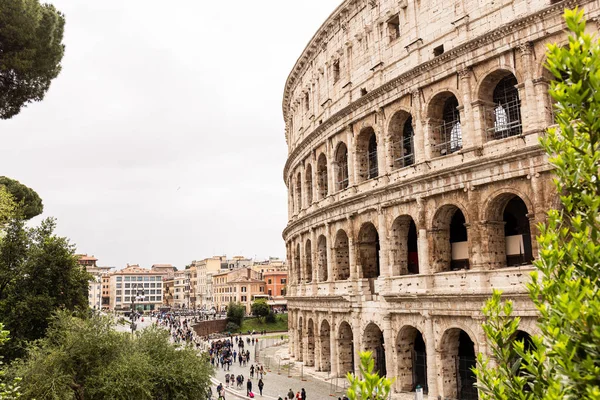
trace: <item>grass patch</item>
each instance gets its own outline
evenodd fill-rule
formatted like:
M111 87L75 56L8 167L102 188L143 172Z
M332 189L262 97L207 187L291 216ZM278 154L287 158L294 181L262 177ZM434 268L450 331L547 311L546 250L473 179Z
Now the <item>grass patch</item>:
M258 332L264 330L267 332L271 332L288 331L288 314L277 314L275 323L269 323L261 322L256 318L245 318L238 332L243 333L247 333L247 331L254 331Z

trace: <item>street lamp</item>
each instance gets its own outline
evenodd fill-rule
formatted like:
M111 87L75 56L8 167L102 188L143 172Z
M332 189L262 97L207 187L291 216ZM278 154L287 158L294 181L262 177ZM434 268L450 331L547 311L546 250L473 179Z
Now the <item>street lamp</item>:
M134 293L134 285L132 282L131 310L131 325L132 337L136 328L135 319L136 318L135 301L140 302L144 301L144 292L143 283L135 283L135 296ZM141 284L141 289L140 287Z

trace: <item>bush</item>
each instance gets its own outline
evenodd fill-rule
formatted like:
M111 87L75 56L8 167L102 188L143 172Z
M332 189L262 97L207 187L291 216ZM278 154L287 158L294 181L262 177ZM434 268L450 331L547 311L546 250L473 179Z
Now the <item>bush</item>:
M239 326L241 325L245 314L245 307L239 303L230 302L227 308L227 319L228 323L233 323Z
M278 320L277 319L274 313L271 311L265 318L266 323L274 323Z
M237 324L232 322L228 322L226 326L225 332L235 332L239 330L240 326Z

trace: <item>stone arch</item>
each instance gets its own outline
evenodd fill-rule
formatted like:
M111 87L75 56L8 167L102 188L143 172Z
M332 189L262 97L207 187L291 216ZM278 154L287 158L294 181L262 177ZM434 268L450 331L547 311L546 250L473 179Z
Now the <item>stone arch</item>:
M320 358L321 371L327 372L331 371L331 328L329 322L325 319L321 322L321 326L319 331L320 341Z
M442 397L470 400L479 398L475 386L476 380L475 374L470 369L476 365L477 346L466 331L459 328L454 327L446 330L443 334L440 343L439 350L441 358L442 392Z
M310 239L307 239L305 243L305 258L304 256L305 264L305 274L304 276L305 282L310 283L313 281L313 276L312 253L312 243Z
M390 170L402 168L414 164L414 129L412 115L405 110L401 109L394 114L390 120L388 127L388 136L390 143L390 151L391 155L390 164Z
M384 337L382 330L375 323L371 322L366 327L363 334L363 347L366 351L370 351L373 353L373 357L375 364L374 370L378 372L380 376L386 376L387 372Z
M403 215L398 217L394 220L390 234L391 238L390 249L392 268L392 275L395 276L410 274L419 274L419 268L417 228L412 217L408 215Z
M341 280L345 280L349 279L350 275L349 250L349 240L347 235L345 231L340 229L337 233L334 244L334 251L335 255L334 260L334 279L338 281Z
M316 176L317 182L317 197L319 200L325 198L328 194L328 180L327 159L325 154L321 153L318 157L317 162Z
M337 339L338 339L338 370L341 376L345 376L348 372L353 373L355 368L354 361L354 351L353 332L351 326L347 321L344 321L339 324Z
M305 183L306 197L306 205L309 206L313 203L313 175L312 166L309 162L306 166L305 171L305 180L304 185Z
M348 148L344 142L340 142L337 146L335 153L335 171L336 191L342 190L348 187L349 183L349 176L348 153Z
M427 107L427 115L430 127L429 134L429 143L433 146L432 153L434 157L446 155L458 151L462 148L462 134L460 104L459 97L451 89L438 93L431 99Z
M294 255L294 270L296 274L295 279L296 277L296 283L301 283L301 255L300 257L301 252L300 247L300 243L297 243Z
M467 224L467 214L459 207L453 204L447 204L440 207L436 212L432 221L432 228L430 238L432 247L431 257L432 261L431 264L434 272L441 272L451 270L468 269L470 260Z
M377 155L377 136L374 129L369 126L360 131L357 137L356 144L356 156L354 162L356 163L357 179L359 183L369 179L373 179L379 175L379 171Z
M420 330L410 325L406 325L400 329L396 341L398 366L397 367L397 387L402 391L414 391L419 384L424 390L424 394L428 392L427 379L427 356L425 343L425 339Z
M304 346L303 338L304 340L303 323L303 317L299 315L298 319L297 332L297 337L296 341L298 348L297 356L297 360L303 362Z
M302 180L301 173L299 172L297 173L295 189L296 191L296 198L297 202L296 206L297 210L298 211L302 210L303 203L302 202Z
M531 202L525 196L525 201L521 196L509 191L498 194L487 202L485 212L485 225L487 232L487 257L492 268L530 264L533 260L533 244L536 240L532 235L530 219Z
M311 319L308 319L307 328L307 358L305 361L305 365L311 367L315 366L315 329L312 317Z
M376 228L370 221L361 226L358 236L357 244L359 252L358 253L359 275L360 278L375 279L379 277L380 273L380 260L379 256L380 248L379 236Z
M327 240L324 235L320 235L317 241L317 277L319 282L325 282L329 279L328 275L327 244Z
M522 134L521 101L517 87L518 81L514 73L508 69L495 69L489 73L482 79L478 88L477 97L482 102L487 105L484 112L484 126L486 130L486 136L487 140L495 140L517 135Z

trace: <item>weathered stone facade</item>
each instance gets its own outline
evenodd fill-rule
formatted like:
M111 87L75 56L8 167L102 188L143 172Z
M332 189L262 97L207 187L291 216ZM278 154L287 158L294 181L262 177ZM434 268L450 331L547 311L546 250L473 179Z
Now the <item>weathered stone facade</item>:
M566 43L562 13L564 7L583 6L589 19L597 21L599 1L501 0L468 0L448 2L437 0L345 0L313 37L286 82L283 105L289 154L283 175L289 190L289 222L284 234L290 268L289 308L292 355L309 366L337 377L355 369L359 350L373 349L379 371L397 377L395 391L411 391L419 384L427 389L431 398L477 398L472 386L474 378L468 370L478 352L487 353L480 308L494 289L500 289L515 301L516 314L522 318L523 335L536 333L535 310L525 291L533 257L537 257L536 224L544 220L546 209L558 206L549 163L537 140L553 121L551 100L547 93L550 77L543 67L547 42ZM597 31L596 21L587 27Z

